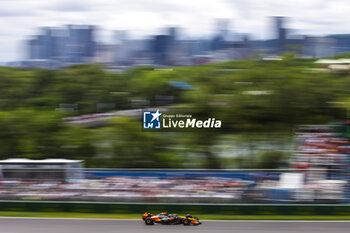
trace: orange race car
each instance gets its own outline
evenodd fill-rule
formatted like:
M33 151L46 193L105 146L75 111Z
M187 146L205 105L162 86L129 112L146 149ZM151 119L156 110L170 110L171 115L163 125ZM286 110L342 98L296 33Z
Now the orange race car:
M197 217L194 217L188 214L185 216L179 216L176 214L168 214L167 212L163 212L159 214L155 215L151 214L152 213L145 212L142 218L146 225L154 225L154 223L157 223L167 225L183 224L184 225L200 225L201 223Z

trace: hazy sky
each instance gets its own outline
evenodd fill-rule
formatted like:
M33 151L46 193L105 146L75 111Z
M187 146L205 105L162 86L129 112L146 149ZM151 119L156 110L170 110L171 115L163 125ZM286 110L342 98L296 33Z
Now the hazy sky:
M231 29L237 32L250 34L253 38L258 39L271 37L271 23L268 16L286 16L291 18L287 26L292 29L294 33L303 34L315 34L320 35L342 33L350 33L350 25L349 20L350 0L292 0L288 1L278 0L0 0L0 62L17 60L25 58L24 41L30 35L38 34L37 26L60 26L66 24L92 24L100 26L100 36L102 40L108 41L110 37L108 33L113 30L128 30L134 36L150 35L158 32L163 27L171 25L181 27L184 35L193 37L210 34L214 29L216 18L226 18L231 20Z

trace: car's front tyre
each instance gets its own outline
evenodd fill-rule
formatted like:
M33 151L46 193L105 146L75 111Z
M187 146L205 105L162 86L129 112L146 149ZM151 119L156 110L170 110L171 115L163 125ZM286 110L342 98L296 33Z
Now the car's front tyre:
M154 221L150 218L146 218L145 220L145 224L148 225L154 225Z
M184 219L183 222L184 225L190 225L191 223L192 222L188 219Z

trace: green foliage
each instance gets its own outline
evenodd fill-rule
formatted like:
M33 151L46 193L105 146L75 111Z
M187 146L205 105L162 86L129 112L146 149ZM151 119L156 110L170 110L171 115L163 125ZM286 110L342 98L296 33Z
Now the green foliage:
M283 60L277 61L252 60L246 61L232 61L194 67L178 67L171 69L155 69L151 67L137 67L118 74L108 72L98 65L79 65L60 70L28 70L0 67L0 158L19 157L38 158L57 157L85 159L87 166L116 167L174 167L218 168L225 167L219 153L213 149L219 142L220 136L230 134L243 134L271 132L280 132L291 136L297 124L324 124L330 121L343 121L346 117L346 108L349 113L348 102L349 98L350 80L348 73L314 73L309 70L316 67L311 59L297 59L292 53L284 54ZM199 131L170 133L142 131L139 119L115 119L110 126L97 129L91 129L68 126L62 119L67 116L169 104L173 106L175 112L191 114L197 118L205 119L213 117L222 120L223 128L212 132ZM252 154L257 163L251 163L248 158L239 158L234 161L238 167L263 168L279 167L285 164L285 155L277 151L269 151L258 155ZM193 89L179 89L170 85L168 81L184 81L196 88ZM66 104L77 106L77 110L72 112L63 112L56 110ZM340 106L337 102L345 103Z
M287 167L288 165L288 155L289 154L278 151L264 151L260 153L255 155L253 154L249 156L241 156L234 159L235 160L234 162L237 168L248 169L273 169Z
M113 126L107 129L108 131L107 136L103 141L107 141L111 144L112 152L112 157L110 161L110 167L133 168L164 168L181 167L181 155L176 156L175 152L170 148L172 144L172 137L167 135L164 133L158 133L143 131L140 130L140 122L126 118L119 118L114 121Z

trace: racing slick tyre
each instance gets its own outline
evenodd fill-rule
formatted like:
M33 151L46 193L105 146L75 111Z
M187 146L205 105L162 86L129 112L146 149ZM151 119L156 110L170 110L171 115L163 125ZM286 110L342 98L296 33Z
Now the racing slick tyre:
M184 219L183 222L184 225L190 225L191 221L188 219Z
M145 224L148 225L154 225L154 221L150 218L146 218L145 220Z

